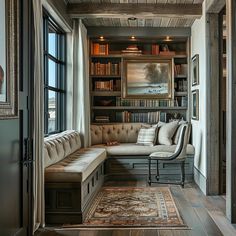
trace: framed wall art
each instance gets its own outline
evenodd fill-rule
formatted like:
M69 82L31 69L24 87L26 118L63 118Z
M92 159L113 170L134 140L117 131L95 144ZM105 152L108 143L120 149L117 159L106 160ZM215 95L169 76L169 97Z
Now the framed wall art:
M124 69L123 92L123 97L128 98L152 98L171 99L173 96L173 59L166 59L132 58L124 59Z
M18 90L19 62L19 14L18 7L19 1L15 0L0 0L0 50L1 54L0 61L0 119L12 118L16 118L18 115Z
M195 90L193 90L192 93L192 119L197 120L199 120L199 90L197 89Z
M199 54L197 54L193 56L192 59L192 86L199 85Z

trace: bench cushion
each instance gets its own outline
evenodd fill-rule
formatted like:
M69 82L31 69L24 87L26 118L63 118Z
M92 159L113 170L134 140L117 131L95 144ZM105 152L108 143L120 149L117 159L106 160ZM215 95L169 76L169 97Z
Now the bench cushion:
M176 145L162 145L148 146L144 146L138 145L134 143L122 143L120 144L115 146L97 145L92 146L92 147L96 147L105 148L108 156L118 156L122 155L126 156L130 156L145 155L145 156L149 155L154 152L174 152L176 147ZM187 147L187 154L190 155L194 155L195 151L194 147L190 144L188 144Z
M67 157L59 162L50 166L45 169L45 181L48 182L83 182L96 168L99 165L106 159L106 150L102 148L83 148L71 154Z
M81 147L81 143L80 136L78 132L73 130L68 130L61 133L49 136L44 139L44 167L47 167L53 164L58 162L63 159L67 156L74 152Z

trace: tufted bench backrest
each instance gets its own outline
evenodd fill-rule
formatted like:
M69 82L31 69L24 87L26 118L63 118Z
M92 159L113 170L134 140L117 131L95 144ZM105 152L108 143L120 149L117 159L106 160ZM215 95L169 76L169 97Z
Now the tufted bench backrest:
M91 144L93 145L100 144L104 144L110 141L117 141L121 143L135 143L137 140L138 133L141 127L150 127L150 125L142 123L122 123L124 124L105 125L107 124L101 125L91 125L90 130L91 128Z
M81 143L80 136L78 132L73 130L67 130L67 131L44 138L44 166L45 168L53 164L58 162L63 159L67 156L76 151L76 150L81 148Z

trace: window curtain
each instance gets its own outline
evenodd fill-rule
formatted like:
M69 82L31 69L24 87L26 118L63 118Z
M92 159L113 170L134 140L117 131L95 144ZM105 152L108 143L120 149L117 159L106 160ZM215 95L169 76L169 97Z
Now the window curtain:
M44 140L44 102L41 96L44 94L43 81L43 32L42 28L43 22L42 8L42 4L41 0L33 1L34 27L35 36L34 47L34 132L33 136L34 140L33 146L34 144L33 153L34 157L33 174L33 215L34 233L39 227L43 227L45 219L44 218L44 163L43 152L44 148L43 144Z
M79 20L74 20L73 25L73 38L72 42L73 48L73 108L72 125L73 129L80 131L82 144L84 147L88 147L90 144L90 110L89 87L89 66L88 45L87 30L83 24L81 19Z

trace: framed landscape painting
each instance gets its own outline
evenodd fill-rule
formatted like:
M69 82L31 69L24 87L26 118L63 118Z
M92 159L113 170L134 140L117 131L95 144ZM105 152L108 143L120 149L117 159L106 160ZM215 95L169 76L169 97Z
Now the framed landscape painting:
M199 90L197 89L195 90L193 90L192 93L192 119L197 120L199 120Z
M192 86L198 85L199 83L199 55L197 54L193 56L192 59Z
M19 52L19 11L18 13L19 5L18 7L19 1L15 0L0 0L0 50L1 54L0 59L0 119L11 118L17 117L18 105L18 97L17 90L19 71L18 72Z
M171 99L173 96L173 59L151 59L145 58L130 59L126 58L128 59L124 59L124 69L123 92L123 97L128 98L152 98Z

